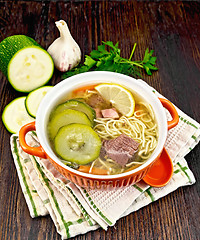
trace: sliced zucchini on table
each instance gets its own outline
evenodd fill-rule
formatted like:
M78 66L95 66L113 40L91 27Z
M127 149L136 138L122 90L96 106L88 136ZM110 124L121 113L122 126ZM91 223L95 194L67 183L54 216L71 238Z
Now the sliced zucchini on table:
M27 112L25 106L25 101L26 97L19 97L21 98L17 98L10 102L4 109L2 116L2 120L7 130L11 133L18 133L18 132L22 126L34 120Z
M101 140L96 132L89 126L83 124L79 124L75 123L76 124L71 124L64 126L60 128L54 140L54 145L56 153L63 159L83 165L88 163L96 159L99 155L101 147Z
M50 139L53 140L57 133L60 128L66 125L73 123L79 123L87 125L92 127L92 123L91 122L85 113L83 113L83 112L71 109L66 109L61 112L57 114L55 114L53 113L48 124L48 130Z
M33 39L24 35L14 35L4 39L0 44L0 69L5 75L8 79L10 83L17 91L24 92L29 92L35 89L44 85L49 81L52 76L54 69L54 64L52 59L48 52L45 50Z
M67 101L66 102L59 105L55 109L53 114L57 114L61 112L66 109L71 109L80 111L86 114L92 123L93 127L94 125L94 120L96 116L96 113L94 109L92 108L87 104L83 102L76 99L71 99Z
M27 111L32 117L36 117L36 114L39 106L42 100L48 91L52 89L54 87L52 86L44 86L42 87L37 89L30 92L27 96L25 102L25 106Z

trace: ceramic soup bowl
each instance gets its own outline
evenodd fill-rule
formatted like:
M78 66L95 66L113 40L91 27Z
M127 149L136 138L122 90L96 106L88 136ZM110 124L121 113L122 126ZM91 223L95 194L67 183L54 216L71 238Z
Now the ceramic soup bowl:
M80 186L88 188L120 187L129 185L139 181L146 175L151 167L159 157L162 152L167 136L168 130L174 127L178 122L178 115L172 103L165 99L159 99L148 86L140 81L126 75L110 72L99 72L91 72L80 74L67 78L56 85L46 94L41 103L37 112L36 121L28 124L22 127L19 133L20 144L23 150L28 153L43 158L48 158L49 160L58 171L72 182ZM82 172L67 166L61 162L58 156L54 152L49 141L47 130L47 124L51 113L54 107L66 100L66 96L72 91L81 87L97 84L100 83L114 83L119 84L130 90L135 92L141 96L144 100L150 104L154 112L158 128L158 141L157 146L148 160L140 166L130 171L114 175L96 175ZM25 138L26 134L35 129L40 143L40 147L31 147L27 145ZM172 121L167 121L165 108L169 111L172 117Z

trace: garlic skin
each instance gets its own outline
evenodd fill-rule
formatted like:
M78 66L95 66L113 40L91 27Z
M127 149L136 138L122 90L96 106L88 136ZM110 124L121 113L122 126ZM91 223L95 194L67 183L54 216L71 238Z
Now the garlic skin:
M60 34L60 37L55 40L49 47L47 50L51 56L57 69L62 72L65 72L75 67L80 63L81 59L81 52L80 48L73 38L65 21L63 20L62 20L54 22L59 30Z

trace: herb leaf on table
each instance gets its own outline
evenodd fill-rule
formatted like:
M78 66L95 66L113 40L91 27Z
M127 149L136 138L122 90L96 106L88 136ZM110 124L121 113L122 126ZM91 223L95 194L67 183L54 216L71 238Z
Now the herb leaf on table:
M121 51L118 46L117 42L114 46L113 42L109 41L106 42L102 41L103 44L98 46L97 50L92 50L90 55L85 55L85 59L83 64L80 64L75 68L68 71L62 75L63 79L77 74L89 71L109 71L121 73L135 77L141 77L141 70L145 71L147 75L152 75L152 71L155 71L159 69L155 66L156 58L153 54L153 50L149 51L148 47L145 52L144 57L142 61L138 61L132 60L134 52L136 47L136 42L134 45L130 57L127 59L120 56Z

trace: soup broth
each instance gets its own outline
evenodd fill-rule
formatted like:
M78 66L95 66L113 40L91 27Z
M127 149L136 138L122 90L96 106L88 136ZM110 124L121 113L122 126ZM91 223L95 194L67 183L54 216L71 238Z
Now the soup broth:
M118 109L114 107L112 101L107 100L96 90L95 86L87 86L75 90L67 95L65 101L54 108L50 116L47 128L50 141L53 149L63 163L80 171L87 172L93 174L116 174L126 172L138 167L145 163L149 158L157 145L158 139L158 132L157 125L154 113L150 105L138 94L132 91L131 94L134 101L134 110L132 115L127 117L121 113Z

